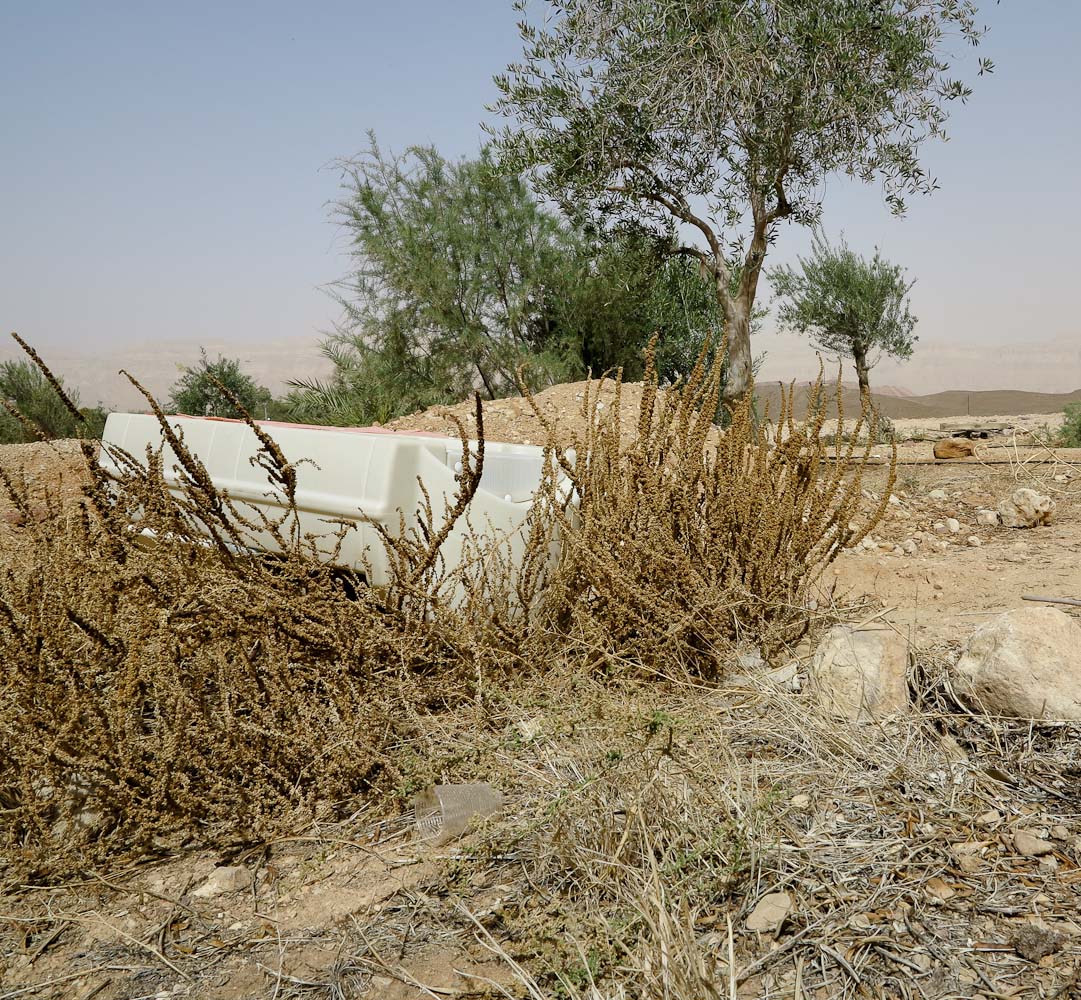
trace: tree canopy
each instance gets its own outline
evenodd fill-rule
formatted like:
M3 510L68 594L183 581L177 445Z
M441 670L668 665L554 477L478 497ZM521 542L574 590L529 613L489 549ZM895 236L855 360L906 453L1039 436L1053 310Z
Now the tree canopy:
M271 412L274 402L271 391L258 383L243 371L240 360L221 356L211 361L204 347L196 364L182 369L182 373L170 390L169 406L174 412L198 416L236 417L237 411L233 404L222 392L217 383L224 385L240 402L252 417L259 419L274 416Z
M48 438L100 437L107 414L101 407L84 407L79 410L82 419L78 420L61 399L38 366L29 360L7 360L0 365L0 400L15 408L32 427L28 426L6 407L0 409L0 443L26 443L36 440L41 434ZM63 386L63 380L58 380L73 405L78 406L79 394L74 390Z
M769 277L779 301L778 319L781 327L809 336L814 344L826 352L854 359L861 392L869 389L869 371L884 354L904 361L911 357L917 337L913 334L917 319L911 314L907 297L914 283L905 279L905 268L886 261L877 249L870 260L860 256L842 239L838 246L832 246L820 232L814 238L811 255L797 258L798 267L784 266L773 269Z
M587 216L601 231L640 230L673 253L696 259L710 276L726 324L731 368L729 399L747 392L751 378L750 322L761 269L780 222L817 223L824 179L835 172L883 184L889 205L901 213L906 195L932 192L937 185L919 161L926 140L944 137L950 102L968 98L969 87L950 76L950 48L955 37L976 45L982 35L971 0L599 0L546 0L552 16L538 24L522 19L523 58L495 79L503 95L494 107L511 121L496 137L505 164L534 172L540 192L558 200L568 213ZM980 72L991 71L991 62L981 59Z
M351 271L336 289L344 318L322 348L334 367L330 380L295 381L289 404L301 419L345 423L381 421L434 404L457 401L477 388L490 399L517 392L517 367L526 365L531 383L542 386L621 366L628 378L640 377L644 345L657 332L662 373L687 371L706 334L721 323L716 301L696 262L660 255L652 241L637 233L601 238L540 203L522 178L501 169L486 150L476 158L450 162L429 146L412 147L399 156L383 152L373 137L364 155L342 163L343 194L335 213L348 238Z

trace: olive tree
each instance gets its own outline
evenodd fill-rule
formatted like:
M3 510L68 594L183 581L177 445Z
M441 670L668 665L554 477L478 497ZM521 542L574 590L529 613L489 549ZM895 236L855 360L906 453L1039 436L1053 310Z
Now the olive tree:
M181 366L181 375L171 388L168 405L174 412L198 416L235 417L238 412L231 401L221 390L218 384L224 385L240 402L252 417L259 418L276 416L271 411L275 406L271 391L243 371L240 360L219 355L215 361L209 358L205 348L201 348L199 361L191 366Z
M511 169L533 169L540 191L558 200L567 212L584 214L607 232L633 226L647 231L673 253L694 258L711 279L726 328L731 369L726 398L740 398L751 386L751 318L763 264L780 222L817 223L825 179L836 172L883 184L888 203L900 214L907 194L932 192L937 184L919 162L924 142L944 136L950 102L967 99L971 88L950 76L950 47L956 38L977 45L982 34L972 0L615 0L545 0L550 17L531 23L521 0L523 57L495 79L502 94L493 108L509 121L495 132L503 160ZM991 71L991 62L980 59L979 72Z
M886 261L877 249L870 261L850 249L843 239L838 246L831 246L822 234L816 234L810 256L797 258L798 266L781 266L768 273L778 300L778 321L781 328L809 336L815 346L829 353L854 360L861 393L869 392L869 371L884 354L907 361L912 355L917 338L913 332L917 321L910 311L907 296L914 282L906 280L904 268Z

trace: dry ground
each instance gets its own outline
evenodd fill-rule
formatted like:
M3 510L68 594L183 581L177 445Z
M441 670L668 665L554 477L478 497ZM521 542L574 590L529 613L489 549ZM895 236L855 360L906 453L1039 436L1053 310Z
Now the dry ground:
M678 870L643 885L637 957L653 955L654 971L689 954L707 970L719 997L817 998L847 996L1081 998L1081 747L1070 728L1015 726L971 718L944 701L935 679L974 627L989 615L1020 605L1023 593L1081 596L1081 451L1053 453L1016 434L981 445L981 460L900 466L888 517L873 534L879 548L845 553L826 576L818 610L824 624L845 607L873 628L894 628L912 639L921 712L888 726L853 732L818 716L804 693L756 676L716 689L608 688L556 663L546 678L427 724L426 744L401 749L415 763L415 780L490 780L508 793L504 814L466 840L438 849L412 838L407 819L366 803L341 823L315 825L281 841L96 873L64 886L14 888L0 903L0 998L240 998L609 997L590 993L594 953L607 883L629 878L636 831L668 819L690 831L724 829L733 870L718 874L717 905L686 914L679 909ZM1054 494L1058 506L1052 526L1025 531L976 526L975 514L1023 484ZM38 486L78 492L78 457L64 445L4 448ZM538 442L543 432L522 399L491 405L486 430L492 440ZM792 910L775 932L751 932L746 919L761 895L786 890ZM543 395L539 405L563 432L574 430L577 389L570 385ZM244 867L250 885L209 897L198 892L219 864ZM1012 835L1034 829L1054 843L1054 852L1039 858L1020 854ZM396 421L396 429L446 430L439 413ZM928 462L931 444L913 441L898 448L901 461ZM937 535L933 526L951 516L963 525L957 534ZM19 527L3 521L0 542L11 553ZM882 489L882 467L864 482L870 492ZM1032 431L1049 418L1009 419ZM916 554L894 554L909 538L918 541ZM810 646L791 651L804 669Z

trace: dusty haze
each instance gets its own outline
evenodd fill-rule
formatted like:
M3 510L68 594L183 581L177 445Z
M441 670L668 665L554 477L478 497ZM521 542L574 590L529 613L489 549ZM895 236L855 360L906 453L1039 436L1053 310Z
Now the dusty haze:
M118 371L125 367L157 396L164 399L179 374L179 366L197 361L200 346L205 346L210 354L241 358L245 370L277 395L286 392L286 381L295 378L326 377L331 365L320 355L318 338L295 338L256 343L175 341L142 344L95 354L45 343L34 344L46 361L69 385L77 388L84 404L102 403L110 408L143 409L142 398ZM951 390L1019 390L1043 393L1070 393L1081 388L1081 337L983 348L968 343L919 345L912 361L904 365L884 360L871 372L871 385L917 396ZM758 381L808 381L816 376L819 362L814 351L798 338L764 331L754 339L755 353L767 353ZM17 346L12 342L0 348L0 360L20 356ZM829 375L836 371L836 362L827 362ZM844 379L853 378L850 366L845 366Z

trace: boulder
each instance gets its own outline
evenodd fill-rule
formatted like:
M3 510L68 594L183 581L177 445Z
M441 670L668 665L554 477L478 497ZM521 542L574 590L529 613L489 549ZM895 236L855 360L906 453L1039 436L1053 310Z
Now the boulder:
M1030 488L1020 488L1013 493L1009 499L1001 501L998 512L1001 523L1008 528L1030 528L1049 524L1056 505L1050 497L1045 496Z
M1036 607L1019 609L1000 615L975 630L952 672L953 685L957 693L976 708L1004 716L1081 722L1081 626L1068 614L1053 608Z
M865 722L906 711L908 706L908 648L904 640L893 631L857 631L845 626L835 626L826 636L816 652L810 668L811 681L817 700L832 713L854 722Z
M972 441L964 438L947 438L935 442L933 450L935 459L960 459L976 456L976 446Z

